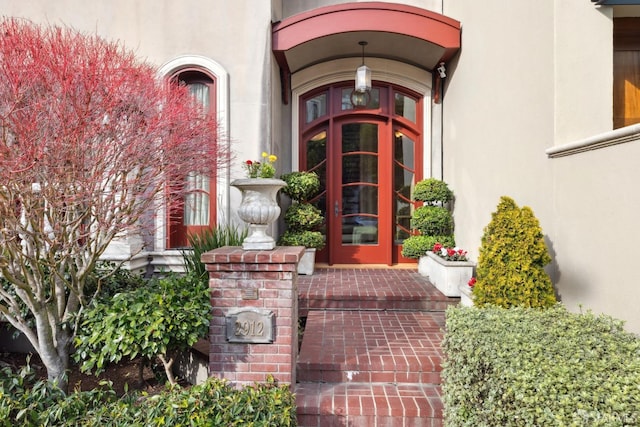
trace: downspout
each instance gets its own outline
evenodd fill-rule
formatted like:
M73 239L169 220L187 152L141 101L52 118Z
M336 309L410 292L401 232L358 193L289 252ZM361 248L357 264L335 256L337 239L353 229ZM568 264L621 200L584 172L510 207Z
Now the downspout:
M446 66L445 62L440 62L438 67L436 68L434 78L434 95L433 99L434 105L439 105L439 108L434 108L434 111L437 111L438 115L439 129L436 150L432 150L432 158L438 158L438 164L439 168L432 167L432 176L441 180L444 180L444 173L443 169L444 161L444 122L443 117L444 113L442 104L444 91L444 80L446 77Z

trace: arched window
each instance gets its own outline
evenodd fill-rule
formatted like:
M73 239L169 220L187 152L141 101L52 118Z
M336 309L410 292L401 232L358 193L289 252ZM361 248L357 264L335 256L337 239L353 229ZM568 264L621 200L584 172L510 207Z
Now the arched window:
M186 179L185 184L190 192L185 198L183 205L168 212L167 224L168 228L166 245L168 249L188 247L188 235L197 234L204 230L213 228L216 223L216 176L209 177L191 173ZM171 77L188 87L195 101L202 104L206 113L215 116L216 112L216 92L215 77L199 69L187 68L179 71Z

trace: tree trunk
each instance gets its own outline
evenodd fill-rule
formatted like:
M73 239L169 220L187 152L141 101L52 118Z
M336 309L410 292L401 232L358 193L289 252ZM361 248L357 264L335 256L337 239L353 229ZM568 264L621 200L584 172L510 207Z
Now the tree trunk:
M173 357L169 358L167 356L160 354L159 357L162 362L164 366L165 372L167 376L169 383L173 386L177 384L175 377L173 373L172 368L174 362L174 358Z
M70 328L64 324L61 325L52 320L51 323L46 309L35 315L36 321L36 341L30 340L37 352L46 368L49 382L57 384L57 386L66 393L68 388L68 372L70 356L70 350L73 336Z

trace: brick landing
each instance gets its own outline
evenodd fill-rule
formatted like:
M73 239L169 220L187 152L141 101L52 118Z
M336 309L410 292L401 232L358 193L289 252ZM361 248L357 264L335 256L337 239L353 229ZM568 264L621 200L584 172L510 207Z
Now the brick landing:
M298 383L296 387L299 426L442 426L442 406L440 393L441 347L444 323L444 310L448 305L457 303L459 299L445 297L417 272L415 266L410 269L335 269L317 269L313 276L299 276L301 315L308 312L306 327L297 366Z
M417 273L417 265L403 269L395 268L353 268L349 269L339 268L318 268L313 276L299 276L298 284L299 296L299 315L304 317L310 309L350 309L440 311L444 311L448 305L457 303L460 298L448 298L441 293L423 277Z

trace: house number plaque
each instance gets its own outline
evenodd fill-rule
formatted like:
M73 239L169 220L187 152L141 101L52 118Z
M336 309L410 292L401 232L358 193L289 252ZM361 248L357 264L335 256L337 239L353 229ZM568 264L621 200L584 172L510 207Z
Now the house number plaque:
M243 309L237 309L230 312L225 316L226 320L226 338L229 343L273 343L275 334L275 330L274 315L272 311L253 308L247 308Z

